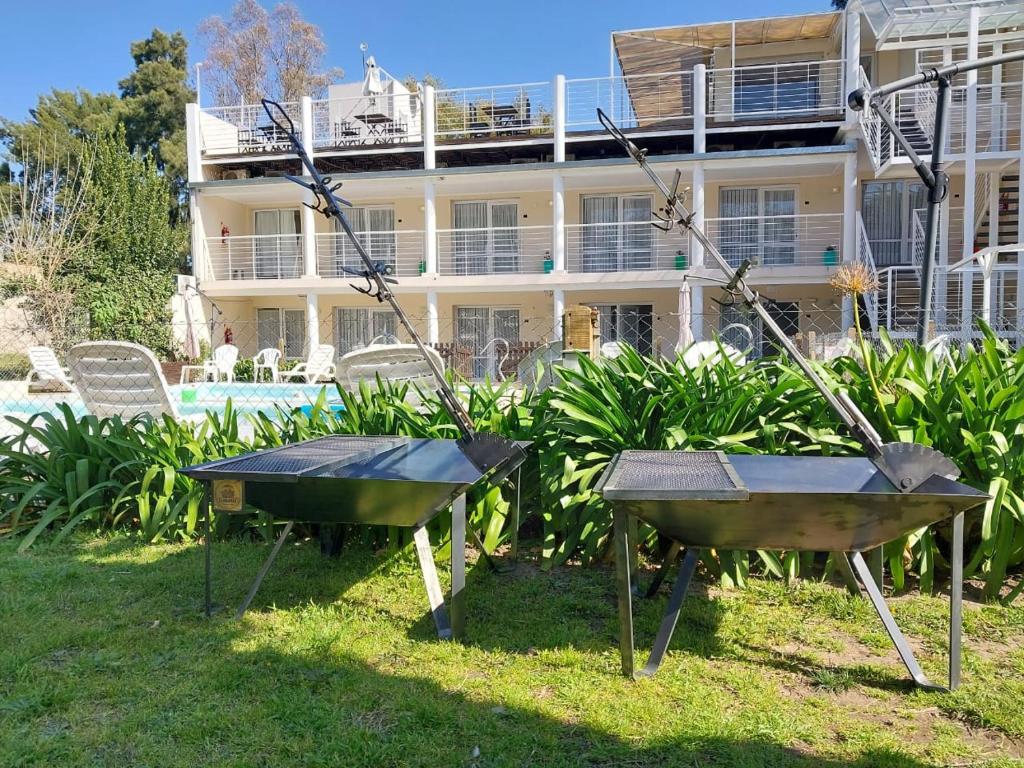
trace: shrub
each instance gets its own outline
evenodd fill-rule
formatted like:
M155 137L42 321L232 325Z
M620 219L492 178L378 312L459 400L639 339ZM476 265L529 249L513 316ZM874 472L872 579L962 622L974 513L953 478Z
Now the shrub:
M28 357L26 355L18 353L0 353L0 380L24 379L28 374L31 367Z

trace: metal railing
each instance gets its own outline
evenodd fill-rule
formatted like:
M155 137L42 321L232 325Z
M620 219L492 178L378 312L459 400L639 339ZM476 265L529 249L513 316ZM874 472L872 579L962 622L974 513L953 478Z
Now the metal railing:
M313 144L316 149L340 149L354 147L383 146L422 142L422 108L419 95L415 93L402 93L392 95L386 94L317 100L312 102L313 124Z
M881 120L877 114L870 108L865 108L857 113L860 126L868 152L869 158L876 173L880 170L882 165L883 127ZM865 71L862 66L859 70L858 87L870 92L871 84Z
M690 70L638 75L571 79L566 81L566 129L579 131L603 129L595 116L599 107L622 129L648 128L692 118L693 112L693 74Z
M253 153L270 154L290 152L290 141L270 120L261 103L235 106L207 108L199 110L200 135L202 152L209 154L244 154ZM297 130L301 132L301 105L297 102L287 102L280 105L294 122Z
M356 236L372 260L381 261L390 266L397 277L419 276L426 270L424 232L415 230L399 230L395 231L371 231L357 232ZM317 267L319 276L328 279L352 279L353 275L345 269L361 271L364 265L357 251L345 233L323 233L316 236Z
M878 272L861 214L857 212L857 249L856 260L866 268L877 283L879 278ZM879 320L879 305L877 293L869 291L863 294L863 300L867 311L872 331L877 333Z
M566 249L566 268L568 272L583 273L645 271L652 270L683 270L688 268L688 236L676 230L667 233L654 228L647 221L567 225L565 229Z
M553 132L553 89L551 81L467 88L438 90L435 94L435 135L441 139L458 140L504 136L540 135Z
M826 60L708 69L707 74L707 115L719 120L778 119L801 115L817 117L839 113L845 109L844 74L844 62L840 60Z
M283 235L264 235L213 237L206 238L207 278L215 280L239 280L292 279L303 275L303 257L301 235L296 234Z
M439 230L437 236L438 270L441 275L537 274L549 273L553 268L552 255L552 238L553 228L549 225L548 226L466 228Z
M842 261L842 247L843 213L775 216L732 217L706 219L706 232L732 266L739 266L745 258L763 266L834 266Z

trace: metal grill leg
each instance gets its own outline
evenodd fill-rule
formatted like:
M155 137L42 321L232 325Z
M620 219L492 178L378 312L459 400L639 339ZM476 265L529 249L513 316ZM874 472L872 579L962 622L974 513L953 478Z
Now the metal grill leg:
M630 560L629 551L632 544L629 537L629 525L628 516L625 512L613 511L613 520L616 569L617 599L619 618L619 641L622 673L632 678L634 670L633 626L632 615L632 589L630 581Z
M294 525L294 521L288 521L275 543L269 555L260 569L257 576L243 602L238 609L235 615L235 620L239 619L243 616L257 592L262 582L279 552L285 540L291 531Z
M518 559L518 554L519 532L521 512L521 486L522 464L516 469L515 480L515 498L512 506L511 537L509 555L512 562L516 563Z
M677 579L674 586L649 658L644 668L638 673L636 677L648 677L653 675L659 668L674 632L683 603L699 557L699 550L692 548L687 550Z
M651 598L656 594L678 556L682 546L678 542L673 540L663 559L658 571L645 593L645 598Z
M212 501L211 484L208 482L203 484L203 492L202 503L204 510L204 553L205 561L204 565L205 577L204 591L205 607L205 614L208 619L212 614L212 562L211 529Z
M918 685L929 690L946 690L930 682L921 669L905 637L895 621L886 603L878 585L872 576L871 570L859 551L850 554L850 560L886 630L894 644L903 662L911 676Z
M955 690L960 684L962 656L961 648L962 634L963 559L964 514L962 511L953 517L953 536L951 556L950 617L949 656L949 690Z
M438 637L442 639L451 639L452 631L444 604L443 595L437 574L426 527L419 526L414 529L413 537L426 589L431 610L437 630Z
M466 559L465 555L466 539L466 496L462 493L452 504L451 545L451 588L450 609L451 629L452 637L459 639L464 636L466 610L465 606Z

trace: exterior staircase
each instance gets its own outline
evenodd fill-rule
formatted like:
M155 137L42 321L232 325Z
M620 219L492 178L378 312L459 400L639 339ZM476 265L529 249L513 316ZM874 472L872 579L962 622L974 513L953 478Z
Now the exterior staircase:
M998 245L1009 245L1017 242L1018 224L1020 212L1020 202L1018 192L1018 174L1008 175L1000 177L998 198L999 202L999 230ZM986 247L989 243L990 224L987 205L975 236L975 250Z

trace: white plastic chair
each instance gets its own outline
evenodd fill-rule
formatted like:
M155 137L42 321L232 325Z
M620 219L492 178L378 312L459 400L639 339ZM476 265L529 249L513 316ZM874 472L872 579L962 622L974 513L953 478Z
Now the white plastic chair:
M622 353L622 346L620 342L616 341L610 341L602 344L600 348L600 356L604 358L613 359L619 357Z
M281 356L281 350L271 347L262 349L252 359L254 368L253 379L255 383L261 381L262 376L262 372L266 371L269 375L272 382L277 384L280 380L279 364Z
M167 413L176 420L181 419L156 357L148 348L134 343L105 341L79 343L68 352L69 367L83 402L90 413L101 418L118 416L125 420L146 413L155 418Z
M218 347L213 351L213 360L208 360L203 363L204 378L209 378L215 382L219 382L222 375L229 384L234 381L234 370L239 354L238 348L230 343Z
M347 353L339 360L337 370L337 380L343 386L350 389L358 387L361 382L365 381L371 385L375 385L377 376L383 381L396 382L404 382L420 386L432 384L434 380L432 368L418 347L413 344L385 344L369 346ZM443 360L438 352L431 348L427 348L427 354L440 371L444 369Z
M328 345L321 345L315 348L305 362L301 363L291 370L281 374L281 379L285 380L296 379L301 379L308 383L315 383L323 379L331 380L335 377L336 367L334 360L335 356L334 346Z
M56 382L71 390L72 386L68 370L60 364L54 352L51 348L43 346L32 346L27 348L27 353L31 367L26 379L26 384L31 384L35 381L40 383L49 382Z
M722 359L722 353L737 366L745 365L747 360L746 353L753 349L754 332L747 326L741 323L734 323L723 328L720 335L724 335L727 331L737 330L747 335L748 341L746 352L720 340L716 341L711 340L697 342L689 346L683 353L682 360L684 367L691 369L698 367L706 360L710 360L710 364L714 365Z

